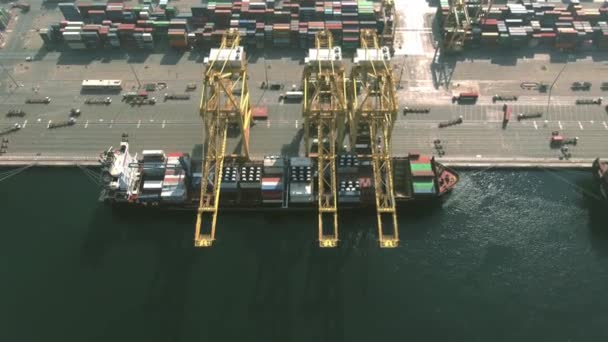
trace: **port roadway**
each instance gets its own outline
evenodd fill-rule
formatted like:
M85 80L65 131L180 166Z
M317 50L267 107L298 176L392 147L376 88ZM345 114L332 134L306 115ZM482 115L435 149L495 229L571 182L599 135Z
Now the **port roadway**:
M392 63L397 81L400 110L405 106L428 106L432 110L427 114L399 114L394 128L392 153L401 156L411 152L432 155L447 165L458 167L552 167L589 167L595 157L608 157L608 116L603 105L574 105L576 98L591 98L608 94L599 89L600 82L608 81L608 56L607 52L585 51L572 55L552 51L520 50L508 52L477 51L453 57L439 55L441 59L433 59L435 48L430 27L433 12L424 1L415 0L425 20L413 22L411 30L400 18L397 33L417 37L398 47ZM5 47L0 50L0 129L19 123L24 128L1 137L9 140L5 153L0 154L0 166L33 164L43 166L96 165L99 152L119 144L122 133L127 133L134 153L147 148L189 152L200 157L203 129L198 110L204 51L179 52L167 49L149 52L46 50L34 30L61 19L60 11L39 6L35 0L29 13L21 16L34 16L12 26ZM268 107L269 120L255 122L251 130L252 158L260 158L269 154L297 155L302 153L301 104L285 104L278 101L280 91L261 90L258 86L265 80L283 83L286 90L300 83L305 52L295 49L284 51L269 49L263 52L247 49L252 105ZM154 106L133 107L122 102L120 94L84 94L80 90L82 79L122 79L125 92L146 83L164 82L168 88L152 93L160 101ZM570 158L566 160L560 150L550 148L549 141L552 131L558 131L568 138L579 137L577 146L569 146ZM492 103L493 94L518 95L520 100L513 102L513 115L506 129L502 128L502 102ZM477 91L482 95L476 105L458 105L451 102L452 95L462 91ZM200 84L190 100L161 101L164 93L182 93L189 82ZM82 114L74 126L48 130L49 122L66 121L70 108L81 108ZM549 93L521 89L522 82L554 83L549 101ZM84 105L86 97L111 96L112 105ZM591 91L575 92L569 89L573 81L589 81L593 83ZM25 99L33 96L49 96L52 102L47 105L25 104ZM542 119L517 121L516 114L543 111ZM439 129L437 123L463 116L463 124ZM3 115L11 109L23 109L27 114L22 118L8 118ZM228 151L238 147L238 138L229 138ZM442 154L435 147L435 140L441 140ZM34 61L25 62L27 56L32 56ZM346 71L351 69L346 57Z

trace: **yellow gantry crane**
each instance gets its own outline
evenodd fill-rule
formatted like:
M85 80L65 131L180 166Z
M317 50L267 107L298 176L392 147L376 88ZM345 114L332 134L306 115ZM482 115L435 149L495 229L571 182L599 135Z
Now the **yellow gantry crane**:
M329 30L322 30L315 35L315 48L309 50L309 54L303 74L303 93L304 138L307 157L312 157L316 154L318 173L318 235L320 247L336 247L338 242L338 218L336 172L336 150L340 148L345 134L345 124L347 111L345 74L342 62L342 55L340 47L333 46L333 38Z
M349 116L350 142L351 146L355 146L360 143L369 143L373 170L379 239L380 246L386 248L397 247L399 242L397 216L395 202L391 153L391 137L394 124L397 117L397 104L393 74L390 65L389 47L379 45L377 34L372 30L362 30L361 35L361 49L358 49L350 79L352 88L351 97L351 112Z
M240 39L238 30L229 29L223 34L220 49L211 49L204 78L200 107L200 114L204 122L204 133L206 137L206 152L203 157L200 200L197 217L194 243L196 247L207 247L211 246L215 238L223 163L226 155L227 132L230 127L240 127L242 141L240 154L228 156L249 159L249 129L252 115L247 78L245 53L243 47L239 45Z

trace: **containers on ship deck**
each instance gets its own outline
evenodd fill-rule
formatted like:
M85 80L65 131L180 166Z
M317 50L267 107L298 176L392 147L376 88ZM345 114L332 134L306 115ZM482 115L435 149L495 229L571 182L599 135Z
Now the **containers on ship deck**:
M187 157L182 153L169 153L167 157L165 172L162 184L161 200L164 202L177 203L181 203L187 201L186 174L187 170L184 170L180 159Z
M239 182L238 173L239 169L235 166L224 166L222 177L222 181L220 187L221 192L220 199L220 204L235 204L238 199L238 180Z
M310 158L300 157L293 157L290 159L289 176L289 201L291 204L306 203L311 203L314 199L312 181L313 179L312 162Z
M261 190L262 166L256 165L252 165L250 166L242 166L240 170L238 185L239 190L238 199L239 204L246 205L256 205L262 202Z

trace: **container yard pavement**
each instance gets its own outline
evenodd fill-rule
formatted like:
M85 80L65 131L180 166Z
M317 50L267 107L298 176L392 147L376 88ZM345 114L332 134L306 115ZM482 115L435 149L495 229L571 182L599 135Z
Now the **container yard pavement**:
M406 32L409 37L420 35L419 43L398 49L392 62L399 85L400 112L393 134L393 154L400 155L415 152L437 155L434 140L441 140L444 160L464 164L483 161L507 164L508 160L524 165L559 162L561 152L549 147L550 132L557 130L567 137L579 137L578 145L569 147L572 156L570 162L579 161L581 165L598 156L607 157L608 115L601 105L575 106L574 101L579 97L597 97L606 93L599 89L600 82L608 81L608 55L596 51L571 55L554 52L486 52L466 53L459 57L443 58L440 67L432 62L434 53L428 17L432 10L423 6L413 6L425 20L408 24L404 19L415 18L415 12L400 17L396 32ZM28 113L22 118L0 117L0 130L19 122L24 129L1 137L9 139L5 155L0 155L0 163L28 158L48 161L62 159L93 160L101 151L119 143L122 133L128 133L133 150L162 148L168 151L182 151L200 154L204 128L198 114L204 51L178 52L168 49L153 54L115 51L54 51L38 50L35 33L30 41L23 41L21 32L12 32L6 47L0 51L0 60L6 71L2 70L0 96L0 114L18 108ZM273 50L264 52L248 51L251 98L252 106L268 106L269 120L255 123L251 130L251 148L254 157L280 153L290 155L301 153L302 123L301 104L283 104L278 101L279 94L300 83L305 53L301 50ZM122 79L125 91L136 89L140 83L165 82L168 89L152 93L160 101L154 106L133 107L122 102L119 94L81 94L82 79ZM33 1L31 13L20 15L28 25L14 25L14 29L31 34L32 26L41 21L59 20L60 15L56 9L42 10ZM513 104L513 115L506 129L502 128L502 103L492 103L491 96L497 93L519 95L521 99ZM481 95L477 105L451 105L453 93L477 89ZM164 92L183 93L189 82L197 82L199 86L190 100L162 102ZM80 108L83 112L74 126L47 130L48 123L67 120L70 108ZM521 82L555 82L547 111L548 93L521 89ZM401 114L404 105L429 105L430 114ZM593 86L589 92L572 92L569 87L573 81L591 81ZM86 98L111 96L113 102L110 106L82 104ZM286 88L281 91L260 90L259 85L265 80L283 83ZM30 96L50 96L52 102L47 105L23 104ZM442 129L437 123L463 115L464 124ZM543 118L518 122L516 114L543 111ZM227 150L232 151L238 146L238 138L230 138ZM350 70L350 62L345 60L347 76ZM25 62L26 56L34 56L35 61ZM7 76L8 71L18 86Z

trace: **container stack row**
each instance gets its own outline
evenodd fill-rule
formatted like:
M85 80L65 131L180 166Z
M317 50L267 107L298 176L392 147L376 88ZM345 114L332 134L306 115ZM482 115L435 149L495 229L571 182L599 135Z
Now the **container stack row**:
M298 157L293 157L290 159L289 174L289 200L290 204L307 203L311 203L314 199L312 182L314 177L313 178L312 162L310 158Z
M558 3L523 1L519 3L511 3L503 5L494 5L484 17L475 18L480 5L478 1L468 1L467 14L473 19L473 25L470 30L466 32L465 47L504 47L511 48L545 46L563 49L589 48L596 47L604 49L608 47L608 7L592 8L583 8L580 4L571 3L566 6ZM440 0L437 14L437 18L444 27L444 35L451 31L448 23L449 7L448 0ZM460 13L462 19L465 13Z
M272 0L227 0L209 1L202 5L192 7L189 13L179 13L175 7L167 6L166 0L154 6L149 0L145 0L142 4L134 6L127 5L121 2L110 2L106 3L94 2L59 3L59 8L67 22L82 22L87 25L91 24L100 25L111 32L121 24L135 25L128 39L119 39L120 47L129 47L147 48L159 41L168 41L170 46L182 49L190 46L211 47L218 45L225 30L231 28L239 30L243 44L252 47L309 48L315 45L315 33L324 29L330 30L333 34L335 45L350 49L359 48L359 33L361 29L376 29L380 35L387 24L392 25L392 21L382 17L381 0L341 0L337 1L293 0L276 1ZM62 42L64 26L54 24L42 30L40 35L44 42ZM98 46L105 47L117 47L113 44L109 44L104 37L99 37ZM185 32L172 31L179 29Z

